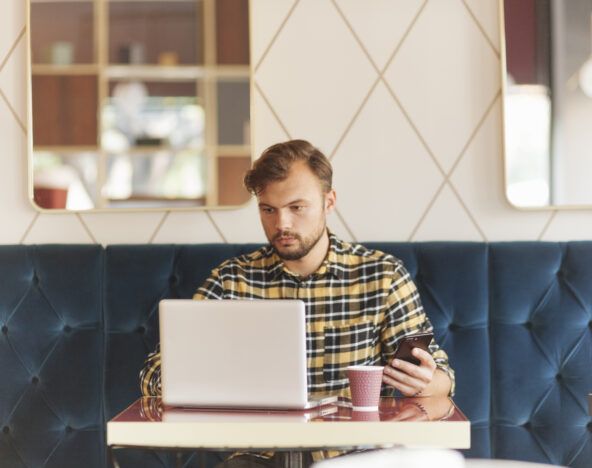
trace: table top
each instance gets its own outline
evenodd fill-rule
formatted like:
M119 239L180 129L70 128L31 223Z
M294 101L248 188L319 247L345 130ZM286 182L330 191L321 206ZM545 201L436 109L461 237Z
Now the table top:
M159 398L140 398L107 424L107 445L112 446L176 448L241 449L299 449L377 447L397 445L452 448L470 448L470 423L449 397L432 397L428 398L382 398L377 412L355 412L348 400L341 400L336 404L310 410L239 410L199 408L177 408L164 406Z

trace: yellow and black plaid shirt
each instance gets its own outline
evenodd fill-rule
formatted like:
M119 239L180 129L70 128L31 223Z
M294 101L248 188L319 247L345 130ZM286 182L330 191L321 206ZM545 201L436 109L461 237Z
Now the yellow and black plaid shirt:
M194 295L194 299L299 299L305 302L307 351L308 391L311 396L336 395L349 396L346 367L353 364L386 364L391 360L401 338L412 333L431 331L432 327L422 307L417 289L401 261L388 254L338 240L334 235L330 234L330 246L325 260L316 272L304 278L288 270L272 247L268 245L252 253L226 261L212 271L211 275ZM154 353L150 354L140 375L142 394L146 396L161 396L160 375L160 355L158 346ZM454 371L450 368L446 353L432 340L430 350L438 367L449 375L454 389ZM314 461L344 453L332 450L312 453ZM266 458L272 457L272 451L256 455ZM281 353L280 349L269 352Z
M385 364L391 360L401 338L411 333L431 331L432 327L422 307L417 289L401 261L388 254L338 240L334 235L330 234L330 247L325 260L316 272L304 278L288 270L270 244L249 254L228 260L212 271L211 275L194 295L194 299L300 299L306 304L306 320L308 391L311 396L334 395L350 396L345 368L353 364ZM146 396L160 396L160 355L158 347L149 357L140 375L142 394ZM454 386L454 373L450 367L446 353L432 340L430 350L438 367L449 375ZM282 350L269 350L275 353Z

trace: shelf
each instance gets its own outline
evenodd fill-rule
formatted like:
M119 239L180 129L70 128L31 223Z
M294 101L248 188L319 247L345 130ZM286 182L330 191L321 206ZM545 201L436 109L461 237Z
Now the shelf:
M105 68L105 76L110 79L134 79L157 80L193 80L203 78L205 75L204 67L196 66L170 66L148 65L110 65Z
M30 0L32 4L44 4L53 3L51 4L60 3L93 3L94 0ZM131 0L132 1L138 1L136 0ZM129 1L129 0L125 0L125 1Z
M70 153L76 153L97 152L101 149L98 145L92 146L75 146L71 145L67 146L59 145L35 145L34 152L43 152L58 153L66 155Z
M188 146L184 147L180 149L172 147L168 145L157 145L153 146L149 145L139 145L133 146L121 151L108 151L109 156L124 156L128 155L132 156L137 155L144 155L148 153L165 152L176 153L180 151L193 151L195 152L200 151L200 148L196 148Z
M186 65L171 66L153 65L110 65L102 67L95 63L62 65L39 63L32 63L32 74L55 75L83 75L98 74L101 70L105 70L105 76L110 79L126 79L130 78L152 80L191 80L208 78L213 79L247 79L251 76L249 66L236 65L216 66Z
M32 64L32 71L33 75L97 75L100 71L100 67L96 64L77 64L65 65L43 64Z
M218 145L217 147L218 157L229 157L246 156L251 157L251 145Z
M126 79L163 80L190 80L212 78L210 79L225 78L250 78L250 68L247 66L211 66L189 65L166 66L158 65L110 65L105 67L105 76L110 79Z
M106 199L107 207L130 208L188 208L205 206L206 201L204 197L190 199L182 198L169 198L142 196L133 196L127 199Z

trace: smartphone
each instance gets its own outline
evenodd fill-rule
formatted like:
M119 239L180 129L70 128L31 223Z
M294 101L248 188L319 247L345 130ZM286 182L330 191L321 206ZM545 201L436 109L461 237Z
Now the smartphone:
M416 347L420 348L426 351L429 351L429 345L433 338L433 333L419 333L411 335L405 336L399 343L394 355L394 358L403 360L419 366L420 361L412 355L412 349Z

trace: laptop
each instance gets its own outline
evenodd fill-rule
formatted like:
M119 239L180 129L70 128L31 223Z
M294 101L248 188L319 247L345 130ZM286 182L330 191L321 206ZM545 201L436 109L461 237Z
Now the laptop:
M159 303L162 399L164 404L171 406L213 408L308 409L338 401L336 397L324 398L309 401L307 394L305 304L299 300L194 300L166 299Z

